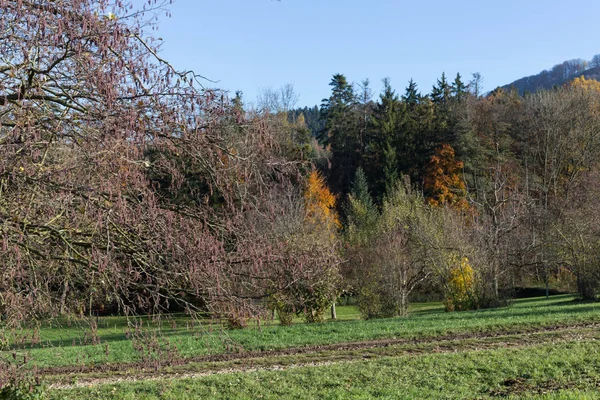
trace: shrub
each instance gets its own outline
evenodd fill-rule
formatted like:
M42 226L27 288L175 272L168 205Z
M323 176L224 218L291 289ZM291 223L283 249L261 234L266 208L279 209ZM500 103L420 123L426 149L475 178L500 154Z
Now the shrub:
M460 260L454 255L451 263L455 266L450 269L450 275L448 281L448 296L444 303L447 311L456 311L474 309L477 305L474 294L475 284L475 277L474 272L467 258L463 256Z

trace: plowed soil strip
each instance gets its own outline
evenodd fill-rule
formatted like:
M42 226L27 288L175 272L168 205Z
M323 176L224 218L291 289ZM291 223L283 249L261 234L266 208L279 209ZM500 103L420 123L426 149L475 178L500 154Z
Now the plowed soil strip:
M549 343L562 343L576 341L600 339L599 323L588 323L524 329L512 331L444 335L419 339L392 339L313 346L270 351L215 355L177 360L162 364L159 369L138 363L109 364L94 366L49 368L39 371L52 382L51 389L65 389L95 385L151 380L195 378L217 374L276 370L354 362L380 357L484 350L498 348L518 348Z

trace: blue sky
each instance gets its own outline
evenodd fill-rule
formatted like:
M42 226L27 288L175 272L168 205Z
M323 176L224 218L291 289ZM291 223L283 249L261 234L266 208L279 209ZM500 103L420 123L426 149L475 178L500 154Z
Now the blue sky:
M486 91L528 75L535 74L565 60L577 58L589 59L600 51L600 1L512 0L495 1L483 0L433 0L427 1L357 0L177 0L171 7L172 18L161 17L159 30L156 34L164 39L163 55L181 69L191 69L219 83L207 85L233 91L242 89L246 102L252 102L263 87L277 88L291 82L300 96L299 105L315 105L329 95L329 82L333 73L342 73L356 83L368 77L377 93L381 88L380 80L387 76L396 90L402 93L409 79L413 78L423 92L428 92L442 72L453 78L459 71L467 81L473 72L480 72L484 79L483 86Z

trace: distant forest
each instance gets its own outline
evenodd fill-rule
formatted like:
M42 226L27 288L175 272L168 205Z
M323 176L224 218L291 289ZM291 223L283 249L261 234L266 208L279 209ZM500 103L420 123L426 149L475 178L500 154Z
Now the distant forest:
M296 109L288 113L288 121L302 121L315 138L320 150L314 153L327 157L313 159L335 194L346 240L361 242L370 232L377 231L375 220L383 218L389 199L395 195L399 181L410 182L412 196L422 196L429 207L451 209L464 216L470 244L476 244L479 267L478 276L483 277L478 298L483 302L498 299L507 288L534 283L571 282L585 298L595 297L600 270L592 258L600 248L600 233L593 224L596 214L593 198L598 194L600 147L600 82L581 76L549 90L522 93L514 87L498 88L487 94L480 93L481 76L476 74L466 83L459 73L451 82L443 73L428 93L422 93L412 79L399 94L388 79L383 79L383 92L376 99L367 79L357 85L350 83L344 75L335 73L330 82L331 93L319 107ZM581 62L568 70L570 74L578 74L586 63ZM447 225L445 234L460 236L453 227Z
M551 89L555 87L561 86L578 77L583 76L587 79L600 79L600 54L596 54L590 61L579 59L568 60L554 66L552 69L543 71L538 74L522 78L502 87L507 90L513 88L519 91L520 94L531 93L543 89Z

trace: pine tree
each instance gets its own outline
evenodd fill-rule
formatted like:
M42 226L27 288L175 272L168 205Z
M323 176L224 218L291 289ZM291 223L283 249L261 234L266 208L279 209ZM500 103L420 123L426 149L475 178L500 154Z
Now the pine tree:
M332 188L335 192L343 194L348 193L352 178L356 169L360 164L361 149L359 123L356 107L357 101L353 87L342 74L335 74L329 84L332 88L331 97L322 101L321 113L325 122L325 129L320 136L321 142L330 147L331 155L331 168L329 175L329 181Z
M428 96L420 96L417 105L407 110L407 122L404 129L402 146L397 147L400 171L404 174L409 176L413 182L421 182L425 166L432 154L436 144L435 117L436 107Z
M402 97L403 102L407 104L410 108L414 107L418 104L421 97L417 89L417 85L411 77L408 87L405 88L405 93Z
M397 153L394 147L387 140L383 153L383 180L385 190L384 195L386 195L391 192L399 179L398 166Z
M244 111L243 92L239 90L235 92L235 96L232 101L232 106L236 113L244 114Z
M456 77L451 87L451 92L454 99L460 101L463 99L467 92L467 87L462 81L460 73L457 73Z
M379 202L383 199L390 182L394 182L398 175L398 167L396 147L403 145L402 131L406 118L406 108L392 88L389 79L385 77L383 81L383 91L378 102L375 107L371 121L372 133L367 150L368 156L365 161L364 166L368 176L373 184L372 188L374 196Z
M363 169L359 166L356 171L354 179L352 183L352 188L350 194L353 198L360 202L369 208L373 208L374 207L372 198L369 192L368 181Z
M352 188L348 197L348 205L346 211L348 223L348 227L351 235L360 232L364 234L368 232L377 219L378 213L373 201L371 194L369 192L369 187L366 175L360 166L356 171L352 184Z
M444 72L441 77L441 78L437 80L437 84L433 86L432 91L430 97L434 104L439 105L445 104L449 101L451 94L451 87L448 83Z
M312 136L310 131L306 124L304 114L300 113L297 118L295 123L291 127L292 143L295 145L295 149L301 154L298 154L298 158L303 159L307 159L311 157L314 151L310 144Z
M371 88L369 79L364 79L359 86L360 90L358 97L360 116L359 136L360 146L360 152L364 153L365 144L369 131L373 107L372 102L373 92Z

